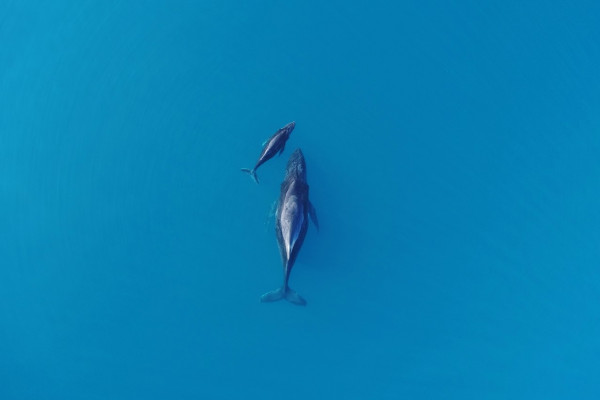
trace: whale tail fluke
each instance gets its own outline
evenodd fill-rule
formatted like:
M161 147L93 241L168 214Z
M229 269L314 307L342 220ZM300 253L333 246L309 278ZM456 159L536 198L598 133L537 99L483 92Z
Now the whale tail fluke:
M259 181L254 169L242 168L241 167L241 171L248 173L258 185Z
M288 301L294 304L303 306L306 305L306 301L295 291L289 288L282 287L270 292L268 292L261 296L260 301L263 302L272 302L280 300L285 298Z
M305 306L306 305L306 301L295 291L289 288L288 288L285 293L285 297L287 301L297 305Z
M284 298L285 296L285 292L282 287L264 294L260 297L260 301L263 302L272 302L280 300Z

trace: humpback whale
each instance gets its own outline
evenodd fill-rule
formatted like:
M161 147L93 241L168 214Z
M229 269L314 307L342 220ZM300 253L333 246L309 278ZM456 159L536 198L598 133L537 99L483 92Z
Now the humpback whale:
M265 294L260 297L261 302L270 302L284 299L297 305L305 305L306 301L297 293L288 286L290 274L307 233L309 215L318 230L318 221L315 209L309 199L309 188L306 177L306 166L304 157L301 150L297 148L289 158L284 179L280 188L280 194L275 215L276 221L276 236L283 266L283 282L281 287Z
M278 130L268 139L263 144L263 148L257 162L252 169L244 168L240 169L244 172L248 173L258 185L259 181L256 172L257 168L275 156L277 153L282 154L284 150L286 142L288 139L295 126L295 122L291 122Z

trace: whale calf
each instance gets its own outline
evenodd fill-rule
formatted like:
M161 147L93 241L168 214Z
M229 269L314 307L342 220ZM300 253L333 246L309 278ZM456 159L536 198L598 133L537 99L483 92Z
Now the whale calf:
M256 171L262 164L274 157L277 153L282 154L285 148L285 145L291 133L295 127L295 122L292 122L279 129L267 140L263 144L263 148L257 162L252 169L244 168L240 169L247 173L253 178L256 183L259 183Z
M306 177L306 166L304 157L301 150L297 148L289 158L284 179L281 185L279 198L275 215L276 221L276 235L283 266L283 282L281 287L265 294L260 297L261 302L270 302L285 299L290 302L299 305L305 305L306 301L297 293L288 286L290 274L307 233L309 215L318 230L318 221L315 210L309 199L309 188Z

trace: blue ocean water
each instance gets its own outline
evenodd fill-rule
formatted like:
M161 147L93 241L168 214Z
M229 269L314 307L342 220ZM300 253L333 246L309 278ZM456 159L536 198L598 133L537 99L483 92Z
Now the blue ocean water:
M0 10L0 399L325 399L597 399L600 395L600 73L600 2L441 1L369 2L183 1L157 2L69 1L34 2L4 0ZM270 210L277 197L287 158L299 146L306 156L311 199L319 214L320 232L310 227L290 283L309 303L303 308L284 302L261 304L258 296L279 286L282 272ZM260 186L239 171L254 164L264 139L293 119L297 124L283 154L259 168Z

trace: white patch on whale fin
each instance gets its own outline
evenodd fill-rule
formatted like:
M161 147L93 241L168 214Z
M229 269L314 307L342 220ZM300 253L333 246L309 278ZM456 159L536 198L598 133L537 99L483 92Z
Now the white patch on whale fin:
M257 184L259 183L259 181L254 169L242 168L241 167L241 171L248 173Z
M313 223L317 229L318 232L319 230L319 224L315 207L313 205L310 201L309 203L309 215Z

